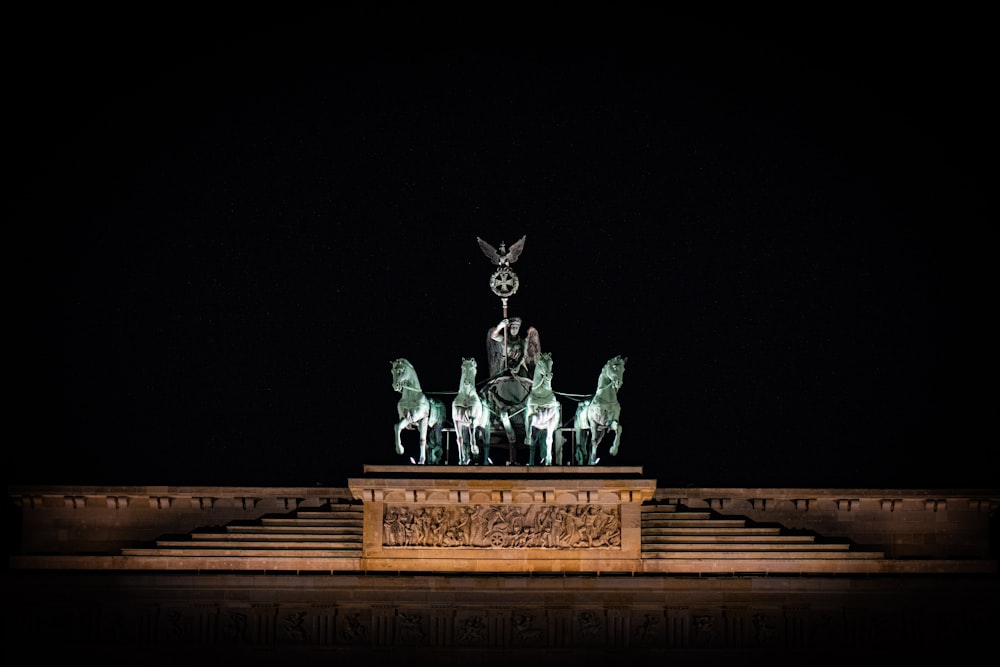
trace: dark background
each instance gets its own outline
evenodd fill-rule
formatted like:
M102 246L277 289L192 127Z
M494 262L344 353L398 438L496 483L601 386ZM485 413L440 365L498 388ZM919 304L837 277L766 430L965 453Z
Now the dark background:
M629 357L621 398L623 441L617 458L602 454L602 465L639 465L662 486L995 486L994 308L986 194L996 146L984 28L947 21L865 17L649 18L615 40L456 42L381 30L378 23L328 13L254 21L82 16L13 26L20 39L7 47L10 159L8 282L12 305L14 396L9 405L7 483L343 485L367 464L405 464L416 448L396 456L391 435L399 396L390 386L390 360L407 357L429 393L456 390L461 357L475 356L485 377L485 330L503 315L487 283L494 268L476 245L477 235L496 245L527 236L509 312L537 328L555 363L554 389L575 395L593 391L603 362L617 354Z

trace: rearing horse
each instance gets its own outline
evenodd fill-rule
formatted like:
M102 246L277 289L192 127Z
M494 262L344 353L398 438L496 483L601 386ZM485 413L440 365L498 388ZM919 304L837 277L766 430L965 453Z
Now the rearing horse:
M477 370L477 361L473 358L462 358L459 389L452 403L452 421L455 429L459 460L459 465L469 465L472 461L472 456L478 455L477 435L482 435L484 444L484 464L488 464L488 452L490 436L490 417L487 406L477 391L475 381Z
M622 387L624 370L627 357L616 356L605 363L598 380L597 389L593 397L579 402L574 420L574 427L576 447L575 460L578 465L594 465L598 462L597 447L607 431L615 431L615 438L609 452L612 456L616 455L619 447L622 429L619 419L621 407L617 397L617 391ZM587 449L587 435L590 440L589 455Z
M540 354L536 362L531 391L526 399L525 428L525 443L529 448L529 458L528 465L533 465L534 461L535 443L538 437L533 434L533 429L544 432L544 451L539 458L542 465L550 466L553 462L553 443L555 434L561 425L561 406L552 390L553 364L551 354L546 352ZM561 451L556 457L561 465Z
M418 429L420 451L418 464L440 463L440 433L445 417L445 408L441 401L426 396L422 391L415 369L408 360L401 358L391 362L392 384L394 390L402 394L397 406L399 421L394 426L396 454L403 454L404 450L401 440L401 430L414 428ZM427 446L429 429L433 429L434 443L429 458Z

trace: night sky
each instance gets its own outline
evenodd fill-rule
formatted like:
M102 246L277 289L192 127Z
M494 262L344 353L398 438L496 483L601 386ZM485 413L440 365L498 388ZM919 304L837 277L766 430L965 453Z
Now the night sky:
M619 353L629 359L621 392L623 441L617 458L603 452L601 464L639 466L662 486L996 487L993 290L985 192L997 147L983 27L843 18L780 26L773 22L664 17L621 47L517 43L470 48L344 24L333 13L255 24L142 22L121 30L102 20L28 29L9 57L9 188L8 292L14 300L12 366L27 366L8 406L7 483L343 485L366 464L404 464L415 451L415 432L405 432L406 456L394 453L392 429L399 395L391 389L390 361L403 356L413 363L426 392L457 390L461 358L475 356L485 380L485 331L503 316L477 236L497 246L527 236L509 311L540 331L542 349L553 354L556 392L592 393L603 363Z

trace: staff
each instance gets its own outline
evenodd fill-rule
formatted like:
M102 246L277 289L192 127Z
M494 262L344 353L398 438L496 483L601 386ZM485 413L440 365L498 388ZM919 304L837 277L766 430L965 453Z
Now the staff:
M523 251L526 235L507 248L502 240L498 250L478 236L477 242L484 253L491 262L499 267L490 278L490 287L494 294L501 298L503 316L503 320L497 328L503 325L503 365L504 369L508 368L507 352L508 348L507 330L508 312L508 300L517 290L519 286L519 280L516 274L509 267L515 262Z

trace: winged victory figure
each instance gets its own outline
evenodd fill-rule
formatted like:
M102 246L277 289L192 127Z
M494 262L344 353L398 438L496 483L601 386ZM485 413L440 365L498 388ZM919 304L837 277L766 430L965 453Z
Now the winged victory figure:
M526 236L522 236L519 240L511 245L508 250L502 241L498 250L478 236L477 241L484 253L492 262L492 263L501 267L508 267L516 261L523 250Z

